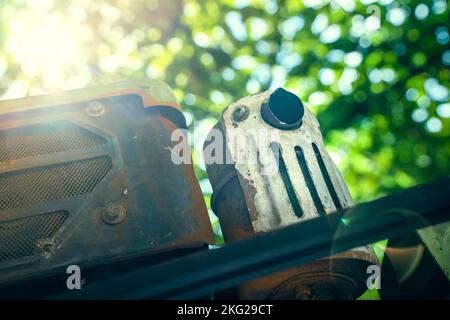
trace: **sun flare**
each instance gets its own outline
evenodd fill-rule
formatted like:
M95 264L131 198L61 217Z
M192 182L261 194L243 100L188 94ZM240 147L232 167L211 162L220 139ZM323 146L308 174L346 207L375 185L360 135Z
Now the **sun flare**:
M23 76L29 79L41 78L43 86L47 90L51 90L66 89L72 86L82 86L90 80L84 77L79 85L71 83L70 78L71 70L77 70L77 75L84 66L84 57L81 45L83 40L82 27L76 23L73 19L69 19L61 13L55 12L36 12L32 11L23 11L8 22L8 37L5 44L6 49L10 54L15 64L20 67Z

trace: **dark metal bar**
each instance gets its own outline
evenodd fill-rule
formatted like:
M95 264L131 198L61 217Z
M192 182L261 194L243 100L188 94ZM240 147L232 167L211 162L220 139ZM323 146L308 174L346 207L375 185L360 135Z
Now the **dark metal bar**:
M303 264L325 256L384 239L410 233L418 229L450 220L450 177L434 183L411 188L397 194L384 197L374 201L358 205L352 208L307 221L248 239L231 243L220 249L203 252L134 271L109 279L85 285L82 290L68 291L50 298L61 299L127 299L152 298L179 299L195 298L219 290L231 287L245 281Z

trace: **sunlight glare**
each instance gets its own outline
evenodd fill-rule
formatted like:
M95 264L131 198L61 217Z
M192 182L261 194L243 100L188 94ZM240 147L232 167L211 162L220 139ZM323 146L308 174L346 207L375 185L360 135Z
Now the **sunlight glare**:
M9 36L6 42L6 48L11 54L14 60L21 68L25 76L29 78L41 77L45 87L50 90L63 89L68 71L77 67L83 59L82 53L79 46L80 27L73 22L68 21L59 13L40 13L24 11L8 23Z

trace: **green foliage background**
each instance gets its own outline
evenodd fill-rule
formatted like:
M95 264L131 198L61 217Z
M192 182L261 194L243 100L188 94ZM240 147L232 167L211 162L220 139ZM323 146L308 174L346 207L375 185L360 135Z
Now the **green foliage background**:
M193 142L196 171L209 206L211 190L201 158L201 138L216 121L221 110L233 100L265 89L283 86L297 94L317 115L329 150L342 172L356 202L369 200L413 185L427 182L449 175L450 125L449 82L450 78L449 23L448 2L443 0L363 1L341 0L330 1L312 0L206 0L202 1L180 0L57 0L1 0L0 5L0 98L4 99L125 79L158 78L172 86L184 109L191 128L195 125L201 135ZM372 4L380 13L380 26L376 29L376 22L368 9ZM45 57L49 51L60 69L54 70ZM41 24L48 24L48 28L38 33ZM65 49L74 51L67 55Z

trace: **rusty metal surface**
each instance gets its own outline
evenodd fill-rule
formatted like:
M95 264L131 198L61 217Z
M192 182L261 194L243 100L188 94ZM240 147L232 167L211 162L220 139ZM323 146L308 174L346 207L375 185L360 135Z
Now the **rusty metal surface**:
M146 91L145 96L136 93L136 86L129 88L110 86L108 90L93 95L91 90L53 97L31 98L9 102L1 102L0 135L0 148L11 147L1 141L8 135L9 129L24 133L29 126L42 124L51 131L56 125L63 121L102 138L107 142L99 145L62 150L49 148L35 148L46 152L0 162L0 178L14 176L6 181L33 181L20 187L11 185L26 201L24 206L11 205L5 199L5 209L0 211L0 224L62 210L69 213L68 218L51 239L45 239L50 245L43 252L38 247L32 256L0 262L0 286L9 282L46 273L71 264L95 264L105 259L125 260L127 256L151 254L183 248L201 247L214 241L211 226L202 195L191 164L173 165L170 149L178 142L171 141L171 132L185 125L182 113L172 105L144 105L145 100L155 102L162 97L168 98L167 92L152 96L154 92L167 90L158 84L153 91ZM45 201L48 196L45 191L56 187L43 181L41 187L35 183L33 172L41 169L50 170L57 165L65 167L69 164L100 157L108 157L112 165L104 178L96 184L91 192L72 192L65 189L73 171L65 171L64 176L52 177L60 186L60 195ZM105 213L119 207L119 219L105 222ZM101 104L104 109L98 114L92 114L92 102ZM44 196L36 197L19 190L35 190ZM24 134L20 139L26 145L32 139ZM79 184L84 183L81 175Z
M213 185L214 193L211 206L219 217L224 235L227 242L278 229L352 206L352 199L342 177L325 149L318 122L310 110L304 107L304 113L293 129L281 130L268 124L263 118L261 109L274 92L267 91L260 94L245 97L233 103L223 111L220 122L215 128L225 133L226 141L225 150L235 164L207 164L208 175ZM369 265L378 263L371 246L365 246L317 261L310 265L299 267L249 282L240 286L240 294L243 299L282 298L324 298L332 296L343 298L356 297L365 290L365 282L358 277ZM302 216L296 212L280 170L273 173L264 173L268 165L280 168L275 158L271 156L271 146L275 141L280 147L285 167L300 207ZM270 155L262 161L242 161L242 146L247 134L254 148L246 150L247 153L258 148L258 154ZM309 185L296 153L297 147L301 148L313 186ZM271 138L261 142L258 130L263 130ZM242 135L237 138L231 132L237 129L242 130ZM306 289L306 293L295 293L296 287ZM326 169L320 167L318 151ZM319 200L315 199L312 188L316 190ZM319 294L314 293L316 285L320 286ZM329 178L328 183L324 175L324 169ZM318 208L318 200L323 208ZM255 160L250 156L244 159Z
M261 278L244 283L239 288L240 297L243 299L297 299L301 300L320 299L354 299L358 297L367 289L366 285L367 275L366 271L368 266L378 264L376 256L367 250L360 250L365 247L360 247L360 249L354 249L312 262L308 264L293 268Z

